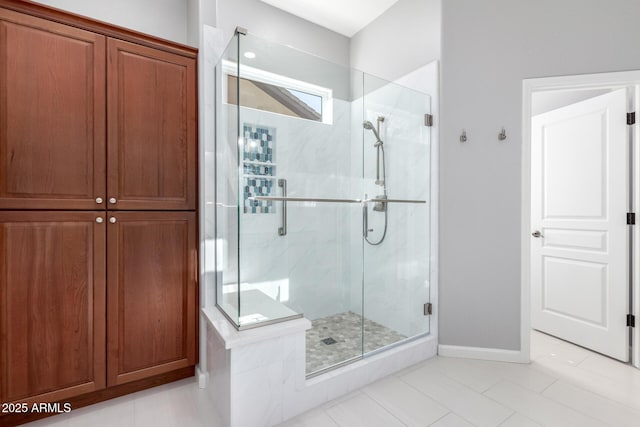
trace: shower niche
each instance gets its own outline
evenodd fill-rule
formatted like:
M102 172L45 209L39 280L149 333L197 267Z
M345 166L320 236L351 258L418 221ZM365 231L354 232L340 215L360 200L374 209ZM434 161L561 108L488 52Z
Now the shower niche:
M231 40L215 70L216 138L206 146L205 174L215 172L204 182L206 199L204 225L207 271L213 272L204 286L215 290L215 298L208 298L206 304L217 307L239 331L304 317L312 323L305 337L307 378L429 334L431 321L423 306L430 302L430 128L425 125L425 115L431 111L429 95L256 37L239 33Z

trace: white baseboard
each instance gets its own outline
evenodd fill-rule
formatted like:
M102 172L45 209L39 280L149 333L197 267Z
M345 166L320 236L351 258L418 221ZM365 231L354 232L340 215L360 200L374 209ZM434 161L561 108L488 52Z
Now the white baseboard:
M520 363L528 363L529 361L523 354L521 351L499 349L472 347L445 345L438 345L438 356L450 357L474 359L505 362Z
M202 372L200 368L200 365L197 365L195 371L195 375L197 379L199 388L203 389L207 388L209 376L208 372Z

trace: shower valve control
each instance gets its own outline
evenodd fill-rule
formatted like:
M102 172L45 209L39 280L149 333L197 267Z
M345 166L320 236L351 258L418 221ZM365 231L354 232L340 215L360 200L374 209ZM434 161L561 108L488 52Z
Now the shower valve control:
M384 212L386 211L387 203L382 200L387 199L387 195L379 195L381 196L376 196L376 200L373 206L373 210L379 212Z

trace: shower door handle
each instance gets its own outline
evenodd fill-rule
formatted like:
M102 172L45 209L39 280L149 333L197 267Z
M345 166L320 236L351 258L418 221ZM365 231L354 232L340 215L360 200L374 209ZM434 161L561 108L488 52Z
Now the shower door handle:
M278 234L281 236L285 236L287 233L287 201L283 199L282 204L281 222L282 226L278 230ZM286 179L278 179L278 186L282 188L282 197L286 199L287 195L287 183Z
M368 212L367 203L363 203L362 205L363 211L363 236L366 238L368 235Z
M372 231L374 230L369 228L368 219L368 201L365 200L362 204L363 210L363 235L366 239L368 236L369 232L374 232ZM366 196L365 194L365 198L366 200Z

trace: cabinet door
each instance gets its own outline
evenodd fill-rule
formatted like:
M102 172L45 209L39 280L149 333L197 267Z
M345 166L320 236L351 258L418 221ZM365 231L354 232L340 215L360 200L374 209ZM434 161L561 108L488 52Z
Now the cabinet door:
M197 149L196 106L196 64L194 59L113 39L108 39L108 187L109 209L136 210L190 210L196 207Z
M110 212L108 228L108 285L107 296L108 324L107 328L108 342L107 380L109 386L130 382L195 364L197 303L197 262L196 221L195 212Z
M0 209L99 209L105 205L95 201L105 197L105 37L93 33L0 8Z
M56 401L105 388L105 247L106 225L95 220L105 215L95 212L19 212L0 212L0 329L0 402L41 402Z

